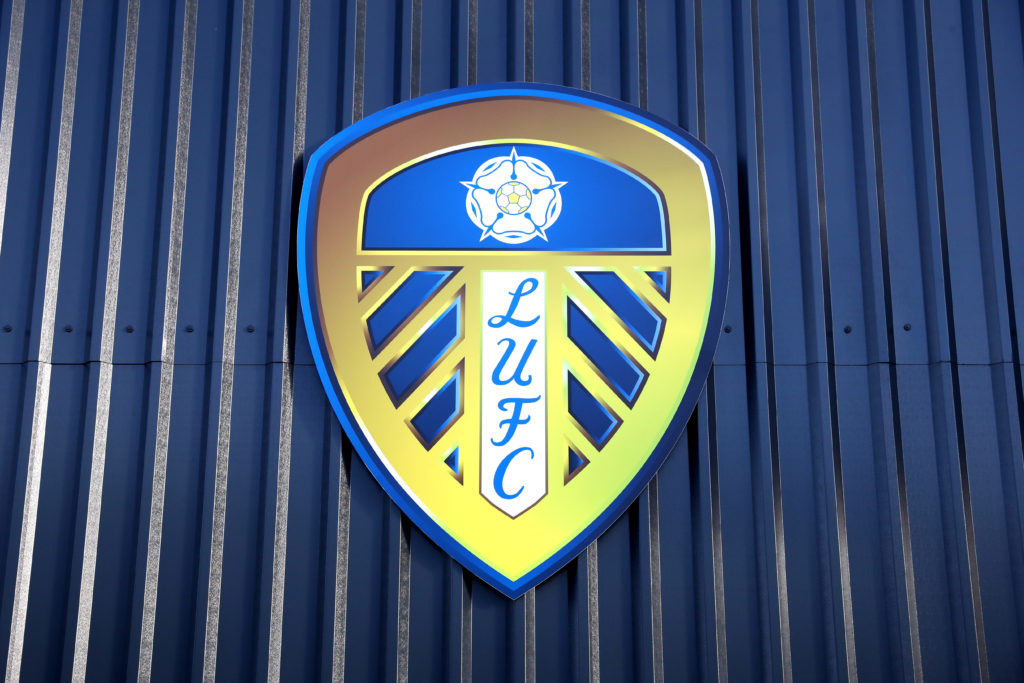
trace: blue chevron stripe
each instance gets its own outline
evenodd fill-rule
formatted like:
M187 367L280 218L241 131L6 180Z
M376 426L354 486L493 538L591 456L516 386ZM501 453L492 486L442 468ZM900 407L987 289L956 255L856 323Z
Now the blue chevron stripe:
M568 379L568 409L570 414L588 436L598 449L603 448L622 421L602 405L580 382L573 374L569 372Z
M654 284L667 301L669 298L669 274L667 271L659 270L654 270L652 271L646 271L646 275L651 279Z
M633 292L629 287L616 273L608 271L576 271L579 276L616 314L652 356L656 356L664 325L664 318Z
M385 271L382 269L380 270L365 270L360 273L360 282L361 292L365 292L377 279L383 275Z
M639 394L648 375L636 363L622 352L591 320L572 300L567 300L567 318L568 336L577 346L595 365L608 381L612 387L628 405L632 406Z
M453 303L413 344L405 353L380 373L381 379L396 406L400 405L435 365L451 348L459 338L462 325L461 298Z
M372 354L376 356L397 332L401 325L419 309L453 274L455 270L425 270L412 272L402 283L367 319L367 326Z
M444 432L458 416L461 411L461 403L460 399L462 374L460 370L446 382L411 420L412 425L428 449L432 447ZM456 449L453 471L458 472L457 455Z

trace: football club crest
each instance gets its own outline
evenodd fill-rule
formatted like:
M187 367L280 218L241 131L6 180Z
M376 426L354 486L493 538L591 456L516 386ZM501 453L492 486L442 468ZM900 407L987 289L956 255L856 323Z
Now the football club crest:
M720 174L710 151L685 132L625 104L583 92L551 86L515 84L480 86L447 91L406 102L357 122L325 143L310 158L300 204L298 268L305 323L322 382L346 433L374 477L419 528L468 569L513 599L558 570L608 527L645 487L679 437L707 376L721 327L728 274L728 234Z

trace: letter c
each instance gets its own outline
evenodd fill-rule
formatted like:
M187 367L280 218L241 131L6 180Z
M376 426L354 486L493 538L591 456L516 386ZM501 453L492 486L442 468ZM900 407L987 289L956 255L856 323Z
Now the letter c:
M501 461L495 471L493 483L494 489L498 496L506 500L512 500L519 496L523 491L525 487L521 486L515 493L511 494L506 492L503 485L506 471L514 458L523 451L529 451L529 456L532 460L534 456L533 448L527 447L520 447L507 454Z

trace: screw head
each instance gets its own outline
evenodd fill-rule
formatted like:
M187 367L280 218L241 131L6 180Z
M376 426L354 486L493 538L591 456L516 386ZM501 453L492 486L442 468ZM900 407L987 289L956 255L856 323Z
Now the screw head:
M731 333L732 329L731 325L726 325L723 330L726 334L727 334Z
M255 331L255 327L253 325L249 325L245 328L248 333L252 333Z
M185 329L185 330L187 333L191 333L194 331L194 327L191 325L187 325Z
M907 323L908 324L904 324L903 329L906 331L910 331L911 329L911 324Z
M3 326L3 331L6 333L10 333L13 329L11 325L7 324Z
M73 327L70 325L65 325L64 327L64 331L67 333L71 333L73 331Z
M849 334L852 332L852 327L848 325L843 328L844 333Z
M126 325L125 331L130 334L134 332L134 328L132 325L128 325L127 327Z

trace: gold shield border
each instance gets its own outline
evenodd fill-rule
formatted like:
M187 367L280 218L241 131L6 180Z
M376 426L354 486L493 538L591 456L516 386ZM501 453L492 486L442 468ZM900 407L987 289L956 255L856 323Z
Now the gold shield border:
M464 566L512 598L518 596L559 569L609 526L648 483L678 438L707 376L721 327L728 276L728 233L720 173L711 153L688 134L627 105L587 93L559 87L509 84L463 88L412 100L364 119L328 141L311 156L300 204L298 266L303 314L317 367L333 407L365 464L393 499L424 532ZM333 295L353 296L351 272L366 265L366 253L351 245L352 225L361 225L362 209L369 190L396 170L443 151L479 144L483 141L535 141L585 151L643 173L665 197L670 226L677 222L708 226L706 250L693 256L697 269L710 274L704 286L710 291L694 357L686 360L689 370L676 412L648 457L615 499L601 514L539 565L515 577L484 562L441 522L398 475L371 436L334 369L338 358L324 322ZM683 152L699 166L703 183L687 182L672 155L659 154L659 144ZM458 259L461 252L430 251L435 264ZM577 262L601 266L601 255L579 252ZM408 252L372 251L372 258L395 260ZM679 255L673 269L683 273L687 266L685 255ZM347 153L345 167L330 164L343 150ZM552 253L519 251L518 258ZM357 144L373 134L374 145ZM703 206L702 216L693 215L693 206ZM629 163L639 157L644 163Z

